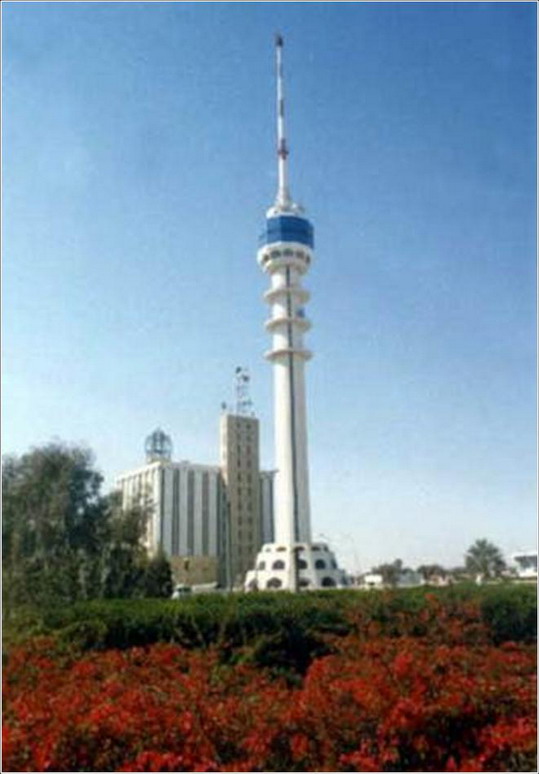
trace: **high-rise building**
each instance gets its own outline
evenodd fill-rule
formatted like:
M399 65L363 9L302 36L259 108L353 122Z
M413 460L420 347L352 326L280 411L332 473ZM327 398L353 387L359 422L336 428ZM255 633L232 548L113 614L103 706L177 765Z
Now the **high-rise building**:
M228 504L228 524L230 547L230 566L231 577L234 583L242 583L245 574L250 568L261 545L263 530L260 492L259 443L259 420L252 416L228 414L221 415L220 434L221 471L226 489Z
M277 145L278 187L275 202L267 211L265 228L260 238L257 260L263 271L270 276L271 286L264 296L272 311L265 327L272 336L272 349L265 355L273 366L274 385L275 460L276 468L274 510L275 541L265 544L258 556L254 569L246 575L246 588L276 588L296 590L300 587L312 588L341 586L344 582L344 573L338 568L334 556L325 543L312 543L310 515L305 378L305 364L312 354L304 345L302 336L311 326L305 314L305 305L310 295L302 286L302 278L308 272L314 257L314 230L303 210L291 197L288 181L288 151L285 133L285 122L282 56L283 42L281 35L276 37L277 93Z

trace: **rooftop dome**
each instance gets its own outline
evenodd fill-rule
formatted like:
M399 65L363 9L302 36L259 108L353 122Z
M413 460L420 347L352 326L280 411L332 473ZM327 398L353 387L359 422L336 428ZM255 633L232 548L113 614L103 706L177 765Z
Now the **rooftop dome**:
M166 434L161 428L158 428L145 439L145 450L147 463L161 460L166 461L171 461L173 447L171 437Z

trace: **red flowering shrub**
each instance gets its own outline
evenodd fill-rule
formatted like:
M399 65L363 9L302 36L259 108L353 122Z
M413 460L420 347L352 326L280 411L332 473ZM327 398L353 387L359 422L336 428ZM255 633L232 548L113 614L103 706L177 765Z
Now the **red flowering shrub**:
M530 646L506 643L496 648L486 640L472 608L442 612L433 601L421 618L398 621L402 637L381 636L372 625L362 629L358 618L353 633L331 642L335 653L314 660L296 688L252 663L222 664L218 649L188 650L172 644L72 655L56 651L54 640L34 640L10 653L4 676L4 770L30 771L535 771L535 650ZM428 628L429 635L416 636L418 627Z

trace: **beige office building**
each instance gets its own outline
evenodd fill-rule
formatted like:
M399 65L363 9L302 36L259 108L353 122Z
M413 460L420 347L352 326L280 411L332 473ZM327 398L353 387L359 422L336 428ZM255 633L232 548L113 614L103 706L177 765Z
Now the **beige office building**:
M230 546L230 572L234 584L241 584L256 555L258 548L263 543L263 528L259 456L259 421L255 417L243 415L222 414L220 425L220 464L227 495L229 509L227 523Z
M146 439L146 464L117 478L116 484L121 493L123 508L145 500L150 504L150 515L145 544L152 553L162 548L171 561L176 582L189 583L208 583L217 582L221 585L242 585L245 573L263 542L270 540L273 533L273 472L259 471L259 422L254 417L223 414L220 423L220 447L221 465L202 465L188 461L172 462L172 441L159 429Z

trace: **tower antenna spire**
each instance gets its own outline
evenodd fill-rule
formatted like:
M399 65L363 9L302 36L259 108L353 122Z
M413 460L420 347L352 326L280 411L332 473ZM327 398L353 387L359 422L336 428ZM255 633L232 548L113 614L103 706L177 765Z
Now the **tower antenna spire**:
M292 204L291 198L288 186L288 157L289 153L286 140L285 127L284 88L283 65L283 47L284 43L282 35L277 33L275 37L276 64L277 84L277 148L278 170L278 187L275 206L282 209L289 209Z

